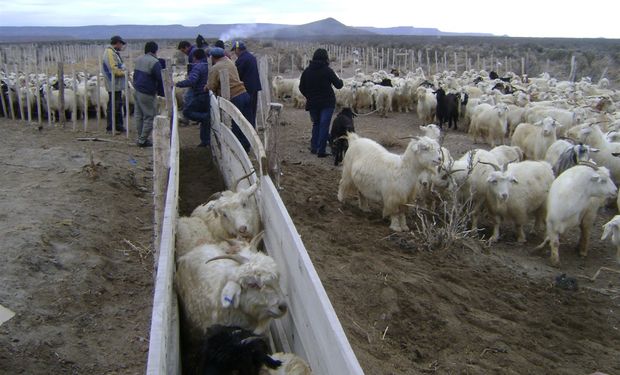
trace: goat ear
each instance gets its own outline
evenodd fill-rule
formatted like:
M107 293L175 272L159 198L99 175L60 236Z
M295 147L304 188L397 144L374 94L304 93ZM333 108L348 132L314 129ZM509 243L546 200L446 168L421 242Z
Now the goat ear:
M224 308L238 308L241 290L241 286L236 282L232 281L228 281L224 287L221 294L221 303Z
M510 180L512 183L517 184L519 183L516 177L512 176Z

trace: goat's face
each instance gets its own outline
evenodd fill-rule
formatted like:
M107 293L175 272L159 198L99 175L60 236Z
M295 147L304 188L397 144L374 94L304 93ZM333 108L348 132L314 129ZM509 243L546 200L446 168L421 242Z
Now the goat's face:
M554 119L550 117L547 117L542 120L541 125L542 129L542 133L544 137L549 137L555 135L557 123Z
M279 284L279 275L277 271L277 267L273 259L261 253L255 253L247 263L240 265L236 274L239 289L238 296L238 308L246 314L258 320L264 320L272 318L278 318L284 315L287 311L287 305L283 294Z
M496 198L501 202L505 202L509 197L510 189L511 185L518 183L517 179L509 172L493 171L495 172L491 172L487 178L488 188Z
M610 174L608 169L604 167L600 167L596 170L593 170L590 179L590 184L589 188L592 196L604 198L614 198L617 194L617 187L610 178Z
M260 221L258 209L253 195L257 188L255 184L246 189L240 189L240 192L225 195L213 204L213 209L216 215L221 221L223 226L229 234L236 236L238 235L243 237L250 238L258 233L260 225Z
M417 142L414 140L409 144L413 149L419 164L420 164L426 169L433 169L441 164L441 150L439 144L434 140L425 136L418 139Z

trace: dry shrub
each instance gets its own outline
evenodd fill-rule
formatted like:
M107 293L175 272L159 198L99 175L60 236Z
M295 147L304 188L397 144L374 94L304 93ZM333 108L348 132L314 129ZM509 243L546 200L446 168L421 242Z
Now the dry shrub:
M414 224L414 228L411 233L419 247L427 251L442 250L458 247L467 240L472 239L476 236L476 231L469 229L469 220L473 211L471 198L463 202L459 201L456 190L450 192L445 196L436 195L437 204L433 210L428 209L413 205Z

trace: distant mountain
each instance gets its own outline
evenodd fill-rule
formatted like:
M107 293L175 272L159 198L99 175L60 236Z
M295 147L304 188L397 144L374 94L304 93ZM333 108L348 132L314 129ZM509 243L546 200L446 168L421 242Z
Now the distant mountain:
M319 37L350 36L379 35L428 35L437 36L450 35L473 36L489 36L493 34L473 33L447 33L434 28L397 27L387 28L365 27L353 27L345 25L331 17L321 20L301 25L294 25L263 23L249 24L205 24L193 27L178 25L100 25L69 27L40 27L28 26L18 27L0 26L0 42L58 41L69 40L107 40L113 35L120 35L126 39L185 39L193 41L199 33L208 39L231 40L237 38L276 38L293 39Z
M424 36L451 36L449 35L457 36L493 36L493 34L485 33L463 33L443 32L436 28L420 28L405 26L398 27L381 28L373 27L356 27L359 29L382 35Z
M314 37L329 36L348 36L369 35L373 35L376 33L370 31L364 30L358 28L347 26L332 18L327 18L322 20L317 21L301 25L284 27L255 35L258 38L283 38L290 39Z

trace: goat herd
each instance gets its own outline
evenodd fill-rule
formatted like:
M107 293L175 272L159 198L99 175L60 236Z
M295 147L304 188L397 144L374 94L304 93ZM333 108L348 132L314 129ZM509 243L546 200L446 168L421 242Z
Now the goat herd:
M370 74L358 73L346 80L343 89L335 90L338 105L354 111L377 111L384 117L391 111L409 112L415 109L420 120L429 125L421 126L424 136L412 139L403 154L392 153L375 141L350 132L347 137L348 149L343 159L342 174L338 189L338 200L343 202L348 195L358 195L360 210L368 211L368 200L383 202L383 217L390 217L390 230L407 232L406 214L410 204L428 205L432 209L439 200L455 195L461 203L470 202L472 209L471 228L476 232L482 215L487 215L494 224L490 242L499 241L501 221L514 223L518 243L526 241L524 226L535 218L535 231L546 231L545 240L537 249L549 243L551 248L550 264L559 267L559 237L579 225L581 232L578 251L582 257L587 255L590 232L600 208L617 195L617 185L620 181L620 142L616 142L620 128L620 92L610 88L609 80L603 78L596 84L586 77L577 82L559 81L544 73L534 79L508 72L504 78L493 72L469 70L459 76L454 72L444 72L428 77L419 69L402 77L381 71ZM445 123L457 130L457 124L473 138L474 144L481 140L492 146L490 150L479 148L470 150L458 158L453 158L448 149L441 146L442 132ZM303 106L303 97L298 94L298 80L276 76L272 82L274 95L283 99L289 95L296 107ZM620 263L620 216L616 216L604 226L603 239L610 236L617 249L616 259Z

